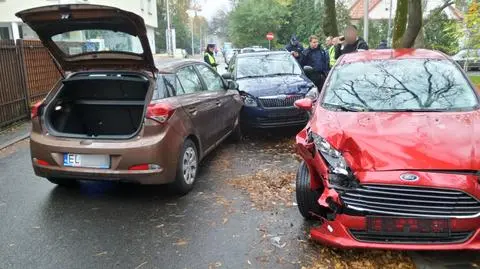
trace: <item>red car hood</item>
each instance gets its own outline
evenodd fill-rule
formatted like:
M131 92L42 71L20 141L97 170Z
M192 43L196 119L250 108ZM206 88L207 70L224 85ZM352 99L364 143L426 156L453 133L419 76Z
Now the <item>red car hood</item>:
M480 111L469 112L443 113L432 112L422 113L418 112L410 113L367 112L363 113L349 112L333 112L318 108L310 124L312 131L327 139L334 147L342 152L350 166L355 171L417 170L480 170L480 154L478 150L480 143L480 137L478 131L480 120Z

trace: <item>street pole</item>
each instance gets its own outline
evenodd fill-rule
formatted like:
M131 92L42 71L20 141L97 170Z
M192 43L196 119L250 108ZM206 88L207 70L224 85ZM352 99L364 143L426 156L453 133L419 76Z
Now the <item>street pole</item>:
M172 42L172 37L170 21L170 13L169 0L166 1L167 17L167 34L168 32L167 41L167 47L168 53L169 55L173 55L172 47L173 49Z
M367 43L368 43L368 35L369 31L368 22L369 4L369 0L364 0L364 38Z
M194 18L196 17L192 17L192 22L191 37L191 48L192 58L195 55L194 50Z
M269 39L269 50L271 50L271 41Z
M202 52L202 28L200 24L199 29L199 51L201 55Z
M388 29L387 39L387 43L391 48L392 46L392 42L391 38L392 32L392 4L393 0L390 0L389 14Z

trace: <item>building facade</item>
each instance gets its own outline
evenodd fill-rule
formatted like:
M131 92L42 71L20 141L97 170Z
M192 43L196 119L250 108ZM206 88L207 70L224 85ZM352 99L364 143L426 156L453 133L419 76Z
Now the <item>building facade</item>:
M155 53L155 30L157 27L157 17L156 0L20 0L0 0L0 39L37 39L36 35L27 25L23 24L21 20L14 15L18 12L25 9L47 5L66 4L93 4L111 6L115 7L135 13L143 18L146 25L148 37L152 52ZM81 39L83 37L76 37L77 39Z

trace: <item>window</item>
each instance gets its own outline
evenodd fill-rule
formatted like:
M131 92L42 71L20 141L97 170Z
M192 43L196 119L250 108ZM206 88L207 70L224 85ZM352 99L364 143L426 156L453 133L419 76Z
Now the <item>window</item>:
M223 81L219 75L206 66L204 65L197 65L199 72L203 78L207 87L208 92L209 91L216 91L224 89L224 86Z
M202 91L203 89L202 85L198 76L193 67L194 66L189 66L180 70L177 74L181 84L183 86L184 94L190 94L196 92Z
M373 111L456 111L471 110L478 105L476 94L463 75L457 67L446 60L420 59L407 59L403 60L387 60L381 61L359 62L341 66L331 74L331 78L328 82L323 103L324 108L347 108L350 110Z
M0 40L5 40L10 39L9 30L9 28L7 27L0 27Z

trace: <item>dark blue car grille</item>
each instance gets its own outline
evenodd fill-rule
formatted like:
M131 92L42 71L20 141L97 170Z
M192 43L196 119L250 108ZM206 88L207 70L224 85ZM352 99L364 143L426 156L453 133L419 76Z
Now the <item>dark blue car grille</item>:
M275 97L269 98L259 98L259 100L263 107L291 107L295 104L293 103L298 100L303 98L303 96L301 95L291 95L289 96L281 97L273 98Z

